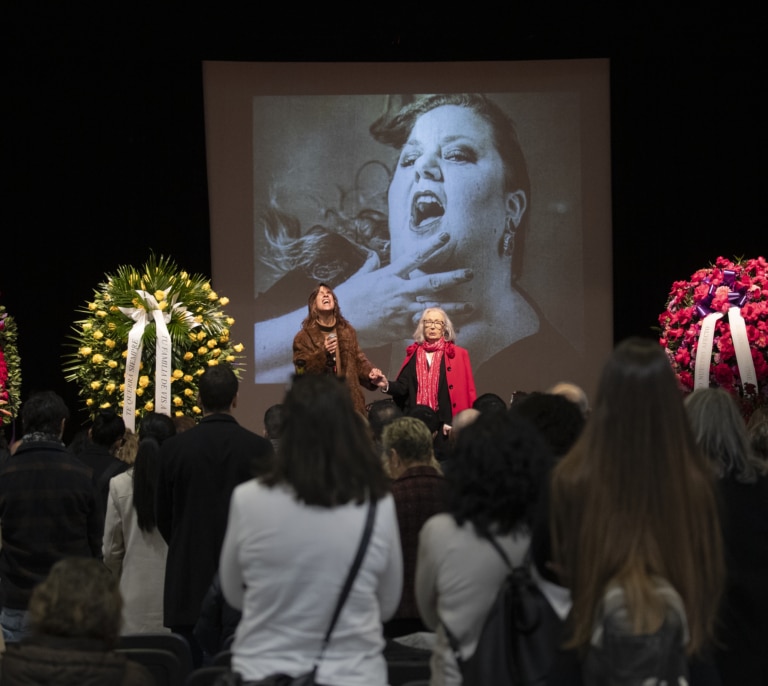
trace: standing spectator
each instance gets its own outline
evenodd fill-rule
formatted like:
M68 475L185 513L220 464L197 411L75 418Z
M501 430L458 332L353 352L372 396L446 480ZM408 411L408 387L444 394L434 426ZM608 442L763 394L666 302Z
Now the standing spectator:
M420 615L427 626L437 633L430 664L432 686L461 686L462 677L446 632L446 627L456 638L462 658L467 659L475 652L486 616L510 570L488 538L493 537L514 566L522 564L529 546L532 509L535 502L538 479L533 467L548 460L548 447L533 427L520 418L500 412L483 413L459 435L447 476L449 486L446 511L433 516L422 527L419 537L415 590Z
M399 417L403 417L403 412L394 402L391 398L386 398L371 402L367 409L367 416L373 442L378 454L381 454L381 441L384 428L393 421Z
M28 633L28 605L33 588L45 579L54 563L63 557L74 556L101 558L101 543L103 532L103 518L96 500L90 469L67 450L61 439L69 412L62 398L52 391L42 391L33 395L23 404L21 414L24 434L18 447L0 471L0 519L2 523L2 547L0 551L0 586L3 596L0 620L6 642L18 641Z
M388 683L381 624L395 612L401 592L402 564L395 507L380 457L375 453L362 416L354 410L348 390L342 381L327 375L297 376L285 399L285 430L273 473L260 479L253 479L236 487L231 499L229 519L220 562L220 580L224 597L231 606L243 612L232 645L232 667L248 683L279 672L294 676L312 670L361 536L372 499L378 504L369 543L317 672L317 684L356 686L384 686Z
M264 437L270 440L273 446L274 451L277 452L280 439L282 434L283 414L283 405L280 403L271 405L265 412L264 417Z
M702 388L685 397L685 406L696 438L718 477L717 484L723 510L722 522L726 556L726 583L723 602L720 612L717 637L720 641L713 652L723 683L741 686L764 686L768 681L768 573L768 477L765 464L752 454L745 422L733 397L723 388Z
M399 606L393 618L384 625L385 636L392 638L429 630L421 620L416 603L414 590L416 562L419 532L429 517L445 510L446 483L439 464L434 455L432 435L422 420L411 417L402 417L385 426L382 439L386 467L392 481L392 494L395 502L403 556L403 590Z
M91 468L93 481L99 496L99 501L103 512L106 508L109 485L109 480L114 476L127 470L130 466L118 458L117 453L123 442L126 431L124 420L111 407L99 410L88 433L88 440L77 455L79 459Z
M561 583L570 589L572 605L568 623L567 648L561 652L548 682L551 686L570 683L587 671L597 680L586 683L608 683L620 669L625 683L654 683L662 679L675 684L682 673L664 674L657 672L688 656L691 685L710 683L717 671L703 659L712 645L724 570L722 543L713 472L694 440L675 376L662 347L653 339L631 338L619 343L603 368L591 417L571 450L555 465L550 482L550 514L553 558ZM616 611L606 595L623 600ZM600 635L611 635L611 642L603 648Z
M192 647L195 666L202 664L202 652L193 634L203 600L217 570L220 550L226 527L230 496L235 486L270 469L272 464L273 448L268 440L240 426L232 414L237 402L238 379L229 365L221 364L207 368L199 383L199 400L203 410L203 418L196 426L174 436L163 443L157 491L157 526L169 546L164 586L164 624L173 631L186 637Z
M162 443L176 433L175 424L169 416L149 411L140 421L138 447L133 467L110 480L103 544L104 562L118 580L123 600L123 620L122 633L163 632L163 587L168 546L156 527L156 487Z

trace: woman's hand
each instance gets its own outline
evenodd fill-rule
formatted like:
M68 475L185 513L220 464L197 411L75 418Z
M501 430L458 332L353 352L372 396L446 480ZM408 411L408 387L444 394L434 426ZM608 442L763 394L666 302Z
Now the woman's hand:
M373 368L369 374L369 380L380 388L384 388L388 387L389 383L386 377L382 371L377 368Z
M441 233L426 244L423 250L413 255L404 257L381 269L371 269L369 262L345 282L337 287L335 291L345 317L355 327L361 347L375 347L409 337L423 310L439 303L439 295L442 290L470 280L474 277L468 268L411 277L412 273L420 269L439 252L448 248L450 237L448 233ZM440 303L451 317L460 317L472 311L471 303Z

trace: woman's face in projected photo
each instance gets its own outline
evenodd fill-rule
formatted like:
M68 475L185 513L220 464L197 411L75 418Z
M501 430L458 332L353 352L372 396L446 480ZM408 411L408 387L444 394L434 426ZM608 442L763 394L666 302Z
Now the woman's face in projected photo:
M419 250L423 243L439 233L448 232L451 237L450 249L442 252L429 264L429 272L449 268L473 268L477 272L489 266L493 256L498 262L498 245L514 194L505 191L503 162L495 146L490 124L467 107L444 105L424 113L416 122L401 152L389 190L389 219L392 261Z

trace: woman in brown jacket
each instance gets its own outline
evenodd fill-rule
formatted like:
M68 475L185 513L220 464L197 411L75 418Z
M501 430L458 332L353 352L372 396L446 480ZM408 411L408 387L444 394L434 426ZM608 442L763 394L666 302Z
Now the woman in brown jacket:
M342 315L335 294L326 284L322 283L308 296L308 314L293 341L293 361L296 374L332 374L344 378L351 395L354 407L360 413L365 415L365 401L361 386L374 391L377 387L376 382L384 377L382 371L374 367L360 348L355 330Z

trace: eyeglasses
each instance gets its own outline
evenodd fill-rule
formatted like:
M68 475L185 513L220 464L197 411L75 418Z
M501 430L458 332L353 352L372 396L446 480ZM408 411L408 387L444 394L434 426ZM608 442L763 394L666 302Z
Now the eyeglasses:
M438 328L445 328L445 323L440 320L430 320L426 319L422 321L425 327L429 327L434 326Z

